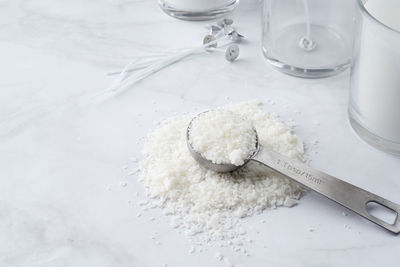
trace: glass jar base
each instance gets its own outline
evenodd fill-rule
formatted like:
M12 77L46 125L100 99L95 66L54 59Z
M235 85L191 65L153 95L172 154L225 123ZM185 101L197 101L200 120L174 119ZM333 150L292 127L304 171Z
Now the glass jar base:
M344 38L340 33L329 27L321 25L310 25L311 33L310 37L306 39L314 45L308 49L302 47L302 40L305 40L305 28L304 24L294 24L285 27L276 34L276 38L273 43L265 41L266 46L262 47L264 55L271 64L286 74L304 78L320 78L334 75L346 69L350 64L350 45L348 38Z
M237 5L239 1L240 0L232 1L229 5L212 10L198 11L183 11L168 5L168 4L161 0L159 0L159 5L160 7L164 12L172 17L179 19L193 21L211 20L222 16L229 12L233 11L233 10Z
M275 68L284 73L293 76L302 78L315 79L328 77L333 76L347 69L350 65L350 63L346 63L341 65L330 68L313 69L311 68L303 68L290 65L275 59L268 58L267 53L263 51L264 55L269 63Z
M366 129L355 117L350 107L349 112L349 120L351 125L354 130L365 142L378 149L387 153L394 154L392 155L400 156L400 143L398 143L382 138Z

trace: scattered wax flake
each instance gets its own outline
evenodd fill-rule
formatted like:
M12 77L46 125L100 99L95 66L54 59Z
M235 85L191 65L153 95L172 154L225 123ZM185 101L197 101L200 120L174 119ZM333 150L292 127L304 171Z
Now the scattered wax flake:
M216 258L220 261L224 258L223 254L219 252L218 251L215 255Z
M137 168L133 170L128 173L129 177L130 176L137 174L140 170Z
M294 199L290 198L286 198L284 202L284 206L286 207L290 207L289 208L294 206L297 205L297 201Z
M144 206L148 204L149 202L147 200L143 200L139 202L138 201L139 206Z

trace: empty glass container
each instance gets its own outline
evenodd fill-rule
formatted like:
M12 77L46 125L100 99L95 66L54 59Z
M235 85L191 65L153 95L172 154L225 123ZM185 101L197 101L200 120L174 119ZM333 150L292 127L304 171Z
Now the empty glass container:
M273 66L286 73L291 75L308 78L316 78L330 76L339 72L347 68L350 64L352 48L355 0L262 0L262 46L263 52L266 58Z

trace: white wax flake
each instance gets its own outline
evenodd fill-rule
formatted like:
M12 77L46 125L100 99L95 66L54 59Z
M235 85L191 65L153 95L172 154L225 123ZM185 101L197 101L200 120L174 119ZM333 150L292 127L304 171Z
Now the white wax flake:
M165 263L161 265L163 266L161 267L167 267L169 265Z
M160 245L161 244L160 241L157 240L155 243L156 245Z
M195 251L195 247L193 246L192 245L189 251L189 253L193 254Z
M137 174L139 171L139 169L135 169L131 171L127 174L130 176Z
M122 181L118 183L120 184L119 185L122 187L126 187L128 185L127 182Z
M297 205L297 201L295 199L287 198L286 198L284 202L284 206L287 207L291 208L292 207L296 205Z
M239 246L243 246L243 242L239 240L238 240L234 243Z
M137 213L136 217L139 218L140 218L142 214L141 213Z
M202 230L194 228L193 228L191 229L190 229L186 231L185 232L186 235L189 236L193 236L197 234L202 232Z
M343 216L348 216L348 212L347 214L344 210L342 213Z
M307 230L310 232L314 232L316 230L313 228L308 228Z
M155 217L151 217L150 220L151 221L155 221L156 220Z
M218 252L215 254L215 256L217 259L217 260L221 261L224 257L222 253Z
M173 228L177 228L181 225L178 219L174 217L174 218L171 219L171 223L170 223Z

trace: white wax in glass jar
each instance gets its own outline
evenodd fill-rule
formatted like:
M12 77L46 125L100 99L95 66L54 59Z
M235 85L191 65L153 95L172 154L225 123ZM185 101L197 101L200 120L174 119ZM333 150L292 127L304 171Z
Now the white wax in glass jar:
M352 90L352 99L356 105L361 118L361 122L368 130L377 135L395 143L400 143L400 32L395 32L400 30L400 0L370 0L365 3L365 7L369 14L383 24L395 30L389 29L364 15L360 30L361 38L359 46L359 53L355 60L353 73Z
M174 8L183 11L191 11L195 12L204 11L209 11L228 6L230 4L236 1L237 0L164 0L165 3Z
M400 0L370 0L366 2L365 7L370 14L379 21L384 24L400 32Z

